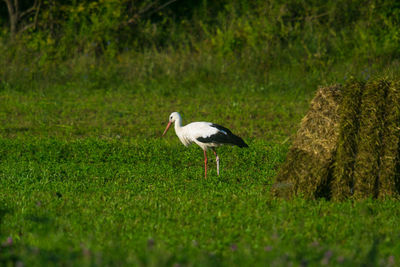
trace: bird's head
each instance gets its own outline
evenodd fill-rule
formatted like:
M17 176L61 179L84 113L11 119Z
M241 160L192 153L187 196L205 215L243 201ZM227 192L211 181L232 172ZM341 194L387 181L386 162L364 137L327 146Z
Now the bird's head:
M178 112L174 112L170 114L169 118L169 122L173 123L177 120L181 118L180 114Z
M170 127L172 123L174 123L176 121L181 119L181 117L179 113L178 112L175 112L171 113L169 117L169 121L165 130L163 134L161 135L164 136Z

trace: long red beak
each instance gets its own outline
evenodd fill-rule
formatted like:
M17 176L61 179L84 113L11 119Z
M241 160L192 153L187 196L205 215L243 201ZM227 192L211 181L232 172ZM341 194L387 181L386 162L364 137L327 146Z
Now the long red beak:
M172 123L170 121L167 125L165 130L163 134L161 135L164 136L170 127Z

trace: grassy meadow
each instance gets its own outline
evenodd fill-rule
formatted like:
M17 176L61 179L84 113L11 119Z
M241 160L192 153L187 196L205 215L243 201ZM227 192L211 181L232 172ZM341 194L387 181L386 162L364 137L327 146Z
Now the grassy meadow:
M0 260L2 264L47 265L119 265L162 266L295 265L328 266L381 265L394 264L400 255L399 238L397 228L399 204L395 201L373 201L335 203L325 201L279 200L270 196L269 190L277 170L284 160L291 141L289 137L294 134L302 117L305 113L320 79L302 75L301 69L293 69L290 73L282 71L284 79L273 75L267 85L248 80L224 82L214 78L210 81L200 77L189 85L187 80L147 80L131 81L123 78L101 82L98 78L76 79L65 84L46 81L46 86L32 90L5 88L0 92L1 105L0 174L0 241ZM185 148L171 130L163 139L161 135L171 111L181 111L185 122L205 120L223 124L245 139L251 148L223 147L219 149L221 160L221 175L217 177L214 156L209 152L209 177L204 179L202 150L196 146Z
M360 266L397 266L400 261L400 203L394 200L373 200L335 202L322 199L314 201L276 199L269 193L277 172L284 161L294 135L318 87L344 82L352 76L364 80L376 75L399 76L398 19L399 9L394 1L392 5L372 1L367 6L347 1L307 2L290 1L286 4L275 1L264 2L228 1L221 5L206 1L193 13L186 15L186 9L169 10L181 14L176 18L162 20L162 13L136 26L136 37L113 39L122 25L113 28L113 10L119 2L115 1L83 1L82 8L68 6L69 1L54 1L54 11L63 3L60 14L72 14L66 22L48 30L47 23L11 42L7 38L6 21L1 19L0 46L0 75L0 266ZM245 140L249 148L219 147L221 175L217 176L215 158L210 151L208 178L204 179L203 152L195 145L187 148L182 145L172 129L161 137L172 111L180 111L184 124L194 121L209 121L226 126ZM96 16L98 9L111 18L100 23ZM100 9L103 2L111 4ZM92 21L86 22L89 13Z

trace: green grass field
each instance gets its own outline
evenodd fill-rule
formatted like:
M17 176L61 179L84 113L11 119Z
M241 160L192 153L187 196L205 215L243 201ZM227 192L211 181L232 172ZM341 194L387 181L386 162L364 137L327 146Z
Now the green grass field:
M336 1L259 1L225 0L221 1L89 0L81 1L59 0L55 1L20 1L20 15L7 5L19 1L0 1L0 266L317 266L400 266L400 203L393 200L372 200L337 202L324 200L306 201L300 198L289 201L274 198L269 191L285 159L295 133L318 87L347 82L352 76L362 81L376 75L400 77L400 7L397 1ZM181 112L185 124L194 121L208 121L224 125L245 140L250 148L222 147L218 150L221 161L221 175L217 176L215 158L210 151L208 177L204 180L203 151L195 145L185 148L171 129L165 137L161 137L172 111ZM10 11L18 23L14 33L8 18ZM39 4L36 10L29 7L32 3Z
M274 199L269 192L274 177L288 150L290 140L307 108L321 77L294 75L283 72L283 77L274 76L266 86L244 80L234 88L223 81L214 83L195 79L190 86L185 81L151 81L141 87L133 82L121 81L114 86L109 82L89 90L90 82L60 83L26 91L6 88L0 91L0 265L47 266L51 265L82 266L116 265L163 266L321 266L355 266L394 265L399 262L400 253L398 225L400 205L395 201L332 202L295 200L289 201ZM210 152L209 177L204 179L202 150L196 146L185 148L171 130L163 139L161 135L172 111L181 111L185 123L202 120L210 121L224 125L245 139L250 148L224 147L219 149L221 160L221 175L217 177L214 157Z

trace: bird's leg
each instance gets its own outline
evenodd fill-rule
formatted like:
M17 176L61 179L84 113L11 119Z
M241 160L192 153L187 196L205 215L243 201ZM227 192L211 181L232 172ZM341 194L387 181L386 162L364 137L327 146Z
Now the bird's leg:
M204 151L204 155L205 161L204 159L205 167L205 179L207 176L207 157L206 150L202 150Z
M217 169L217 173L219 176L219 156L217 154L215 149L213 148L214 155L216 156Z

